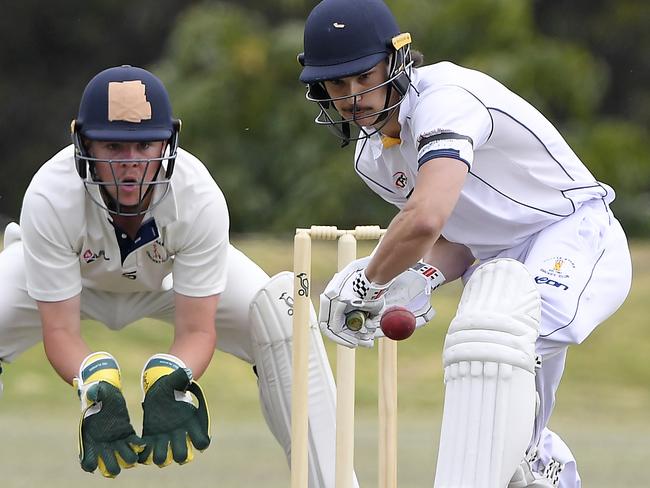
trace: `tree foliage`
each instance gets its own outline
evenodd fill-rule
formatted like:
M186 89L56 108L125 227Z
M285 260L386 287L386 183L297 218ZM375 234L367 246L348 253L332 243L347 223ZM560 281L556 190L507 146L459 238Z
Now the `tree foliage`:
M140 66L151 63L159 56L176 17L177 8L175 0L139 0L130 4L105 0L83 3L70 1L46 2L35 0L22 0L18 2L4 2L0 22L0 65L3 69L0 85L0 117L2 128L3 161L0 165L0 225L6 216L17 219L24 192L34 172L59 149L70 143L70 122L75 117L82 92L89 79L104 68L124 64Z
M285 230L318 222L352 225L362 222L386 222L388 206L379 204L353 174L351 149L339 151L335 139L311 122L316 114L316 105L305 100L305 88L298 80L299 66L296 59L302 40L302 24L288 21L274 27L263 17L243 8L225 4L210 4L191 9L180 20L171 38L169 51L156 70L166 81L177 112L183 120L182 144L199 156L208 167L223 190L229 203L233 231Z
M305 100L295 55L302 50L302 23L316 0L239 0L205 1L138 0L125 9L121 2L98 1L81 6L71 1L49 5L29 0L14 3L0 22L3 45L21 47L0 51L4 71L0 87L5 163L0 168L0 215L17 216L22 194L38 166L69 140L68 126L75 113L83 86L94 73L109 66L127 63L149 67L167 83L177 115L184 121L180 143L204 161L228 197L233 231L286 231L313 223L331 223L344 226L366 223L387 224L395 210L373 195L353 173L351 147L339 149L337 140L312 122L318 107ZM534 104L557 126L596 177L615 187L618 196L613 206L629 232L650 234L650 158L645 147L650 125L650 60L649 7L638 0L605 1L473 0L434 3L429 0L387 0L403 30L412 33L415 48L423 52L427 63L447 60L488 73Z
M395 211L370 194L352 170L352 151L336 149L336 140L312 123L317 107L304 100L304 89L297 80L300 68L295 59L302 46L302 20L279 22L256 10L227 3L210 3L193 7L180 18L169 42L170 49L156 69L168 83L178 112L185 120L183 143L203 159L225 192L230 205L234 231L279 230L321 222L351 225L368 222L386 224ZM389 1L403 29L412 32L415 48L424 52L427 62L448 60L487 72L537 106L563 133L595 175L618 189L617 209L622 217L641 231L640 193L647 192L650 163L642 145L647 133L643 128L613 117L603 120L599 115L610 80L609 65L579 44L548 37L537 30L531 1L485 0L461 0L431 4L426 0ZM617 163L622 154L627 154L625 166Z

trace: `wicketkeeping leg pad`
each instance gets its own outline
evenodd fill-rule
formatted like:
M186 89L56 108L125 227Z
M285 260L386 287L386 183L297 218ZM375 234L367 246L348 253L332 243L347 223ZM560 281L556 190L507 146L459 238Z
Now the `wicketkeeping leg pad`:
M274 276L255 296L251 304L250 313L255 365L257 370L261 404L267 424L284 449L288 459L290 459L292 359L293 273L283 272ZM334 486L335 456L336 393L334 381L313 306L310 315L310 343L308 386L309 390L309 450L308 454L309 488L324 488Z
M538 336L541 311L540 295L530 274L523 264L511 259L497 259L479 267L465 286L457 312L449 328L444 345L443 358L445 377L445 399L435 483L435 488L502 488L506 486L523 458L532 434L536 406L535 375L535 342Z

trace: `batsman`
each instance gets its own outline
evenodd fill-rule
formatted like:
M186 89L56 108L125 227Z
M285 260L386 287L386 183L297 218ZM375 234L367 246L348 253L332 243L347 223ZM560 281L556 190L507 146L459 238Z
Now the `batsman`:
M289 271L270 276L229 243L229 216L225 198L203 163L178 145L181 124L173 115L167 90L159 79L147 70L125 65L106 69L92 78L85 88L72 129L72 144L62 149L36 172L24 196L19 227L15 222L6 227L0 262L0 362L12 362L25 350L42 340L49 363L63 379L74 386L82 407L78 432L81 469L111 477L139 463L164 467L173 462L185 464L211 443L210 420L205 394L197 382L210 363L215 347L252 365L258 380L260 401L266 422L288 457L290 453L292 314L293 276ZM116 351L94 350L82 338L82 319L94 319L116 331L145 316L172 324L175 329L170 347L145 360L141 373L143 425L135 430L125 402ZM314 312L310 330L313 346L309 358L310 408L309 429L309 488L334 487L335 427L334 384Z
M434 487L441 488L580 488L581 482L575 458L560 436L548 428L569 346L580 344L625 301L631 282L631 262L625 233L609 207L615 196L613 188L596 180L552 124L537 109L487 74L444 61L424 66L422 54L412 49L411 34L401 31L390 9L380 0L323 0L313 8L305 23L300 79L307 86L307 98L319 108L315 123L329 127L344 145L355 141L353 170L375 193L399 209L371 259L354 262L334 277L321 297L320 325L325 335L346 346L372 346L377 330L377 319L387 304L399 304L405 288L405 274L424 266L438 270L434 279L420 283L424 290L461 278L465 284L456 315L448 329L443 350L445 399ZM359 331L345 326L345 315L355 308L365 311L369 317Z

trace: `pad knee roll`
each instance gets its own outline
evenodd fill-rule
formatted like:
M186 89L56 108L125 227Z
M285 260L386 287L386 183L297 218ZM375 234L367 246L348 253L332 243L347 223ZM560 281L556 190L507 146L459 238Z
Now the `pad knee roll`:
M523 264L511 259L498 259L480 266L465 286L457 312L446 337L443 354L443 362L445 373L445 399L435 486L439 488L504 488L522 459L532 434L535 412L535 342L538 336L541 311L540 295L530 274Z

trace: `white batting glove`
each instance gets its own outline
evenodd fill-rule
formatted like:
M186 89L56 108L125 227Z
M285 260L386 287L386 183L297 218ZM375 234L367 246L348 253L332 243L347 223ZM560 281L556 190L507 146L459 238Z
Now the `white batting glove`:
M398 306L405 307L416 316L416 329L426 325L435 315L435 311L431 304L430 296L433 291L445 282L445 277L438 269L426 263L420 261L396 277L384 296L386 307ZM379 327L375 334L375 338L384 337L383 331Z
M365 274L366 265L370 262L370 256L353 261L342 270L335 274L320 297L319 325L323 334L336 343L352 348L359 346L372 347L374 336L379 324L379 318L385 307L385 302L383 296L391 283L380 285L369 281ZM351 330L346 324L346 315L354 311L364 311L367 317L363 326L358 330Z

